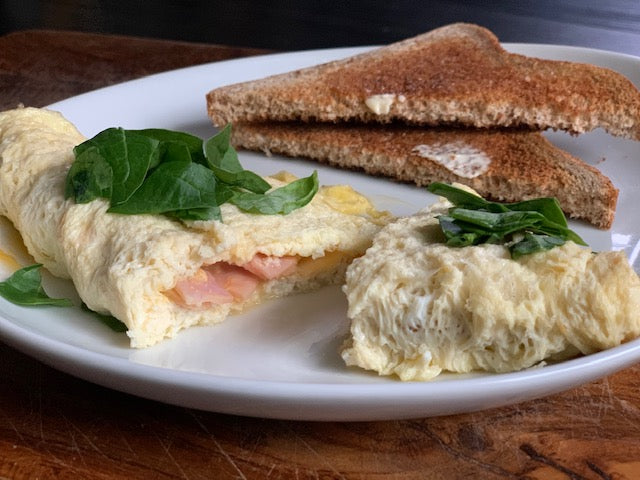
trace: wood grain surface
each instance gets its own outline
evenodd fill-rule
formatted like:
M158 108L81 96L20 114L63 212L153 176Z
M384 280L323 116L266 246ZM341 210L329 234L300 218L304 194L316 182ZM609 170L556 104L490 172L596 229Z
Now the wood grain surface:
M640 479L640 365L561 394L508 407L464 415L391 422L336 423L279 421L229 416L176 407L109 390L61 373L0 343L0 478L193 479L425 479L477 478L492 479ZM254 49L238 48L75 33L29 31L0 36L0 108L10 108L18 104L41 106L89 90L159 71L199 63L261 53Z

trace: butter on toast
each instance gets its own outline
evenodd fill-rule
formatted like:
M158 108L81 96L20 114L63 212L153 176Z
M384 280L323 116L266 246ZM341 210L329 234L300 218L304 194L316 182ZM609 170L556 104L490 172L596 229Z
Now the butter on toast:
M502 48L497 38L487 29L471 24L457 23L384 47L349 58L262 79L217 88L207 94L208 113L216 126L242 121L291 120L333 122L347 120L388 123L394 121L423 125L457 124L476 127L525 126L536 129L560 129L579 134L601 127L613 135L640 140L640 92L626 77L611 70L587 64L540 59L509 53Z
M483 196L496 200L509 202L544 196L556 197L564 211L571 217L585 220L601 228L610 228L614 218L618 192L609 179L592 166L554 146L541 133L511 129L507 130L422 128L397 125L378 125L281 122L248 122L235 124L232 131L232 143L239 148L313 159L328 164L361 171L423 186L435 181L460 183L470 186Z

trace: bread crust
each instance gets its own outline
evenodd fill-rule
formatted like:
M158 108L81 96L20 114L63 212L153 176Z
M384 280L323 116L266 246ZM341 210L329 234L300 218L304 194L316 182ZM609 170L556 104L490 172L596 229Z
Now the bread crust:
M349 58L262 79L218 88L207 94L208 112L215 126L240 121L291 120L334 122L345 120L382 123L396 121L424 125L457 124L478 127L498 127L526 126L537 129L560 129L579 134L600 127L617 136L640 140L640 92L625 76L611 70L587 64L539 59L506 52L489 30L472 24L455 23L397 43ZM375 112L366 101L378 95L386 95L390 105Z
M432 129L395 125L334 124L279 122L251 122L235 124L232 133L232 143L239 148L313 159L328 164L425 186L435 181L451 183L456 182L470 186L484 196L494 200L511 202L540 197L556 197L564 211L572 218L583 219L600 228L610 228L614 218L618 192L610 180L597 169L553 145L541 133L521 130L492 130L437 128ZM460 172L438 159L437 152L468 155L470 151L482 154L488 159L486 172Z

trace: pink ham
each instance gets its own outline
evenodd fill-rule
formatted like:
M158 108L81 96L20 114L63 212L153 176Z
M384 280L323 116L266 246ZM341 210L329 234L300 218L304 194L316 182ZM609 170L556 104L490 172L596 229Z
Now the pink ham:
M203 270L199 270L195 275L189 278L178 281L172 292L178 295L176 299L185 306L195 307L199 307L206 303L215 304L221 304L230 303L234 301L233 295L218 283L213 276L208 274Z
M260 283L260 279L250 272L239 266L229 264L225 262L219 262L215 264L203 267L203 270L210 276L210 281L215 283L223 288L233 296L235 300L245 300L253 293Z
M300 257L293 256L281 256L283 257L270 256L259 253L257 253L250 261L242 266L245 269L264 280L269 280L281 277L294 272Z
M175 287L169 293L170 298L183 306L198 308L204 305L223 304L246 300L257 288L261 281L274 279L292 273L296 268L299 258L294 256L273 257L258 253L247 263L241 266L220 262L202 267L196 274L189 278L178 281Z

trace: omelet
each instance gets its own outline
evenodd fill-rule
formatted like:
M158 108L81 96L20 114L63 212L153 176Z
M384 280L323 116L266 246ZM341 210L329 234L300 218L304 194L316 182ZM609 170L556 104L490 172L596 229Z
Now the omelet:
M508 248L503 245L488 244L458 248L446 246L436 216L447 213L452 204L443 198L412 216L400 219L388 225L376 236L372 247L348 267L344 289L348 299L348 315L351 320L350 332L341 353L346 364L374 371L381 375L394 375L405 381L421 381L433 379L442 372L509 372L528 368L549 360L560 360L580 354L587 354L619 345L640 335L640 279L630 266L623 251L595 253L570 241L557 248L512 259Z
M286 215L264 215L244 213L230 203L221 206L222 221L213 220L184 222L159 215L123 215L107 213L108 203L100 199L79 205L64 196L65 177L74 157L72 148L85 140L75 127L58 113L42 109L22 108L0 113L0 212L14 223L35 260L57 276L71 279L84 303L92 310L111 315L125 323L132 348L148 347L190 326L215 324L234 314L273 298L343 282L346 266L369 247L373 237L391 216L375 210L367 199L347 186L322 187L309 204ZM275 188L291 180L290 175L277 175L266 179Z

